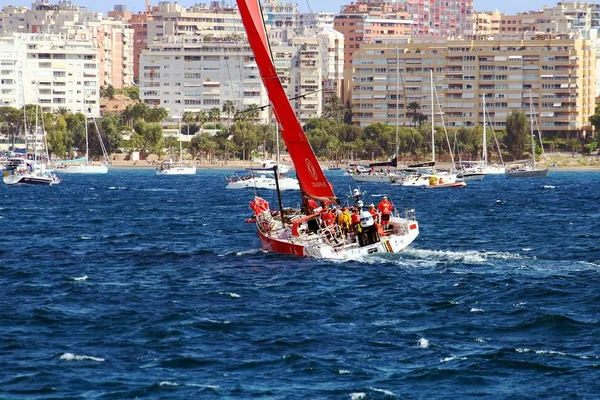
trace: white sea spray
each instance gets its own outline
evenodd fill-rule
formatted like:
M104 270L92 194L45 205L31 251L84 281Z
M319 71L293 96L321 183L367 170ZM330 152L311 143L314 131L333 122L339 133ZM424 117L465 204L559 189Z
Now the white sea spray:
M65 353L59 357L61 360L70 361L88 361L103 362L106 360L103 358L84 355L76 355L72 353Z

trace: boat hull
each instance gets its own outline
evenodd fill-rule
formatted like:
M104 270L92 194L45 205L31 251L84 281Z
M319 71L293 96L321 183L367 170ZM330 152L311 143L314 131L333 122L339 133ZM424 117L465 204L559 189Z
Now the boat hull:
M527 170L521 170L507 171L507 176L510 177L546 177L548 173L548 169L531 169Z
M195 175L196 173L196 167L178 167L172 166L168 169L163 169L161 170L160 168L156 170L156 175Z
M368 245L360 246L357 239L344 243L337 243L333 244L323 237L315 235L292 237L285 231L264 232L257 223L258 233L262 246L265 251L291 255L323 259L336 259L343 260L358 259L376 253L397 253L402 251L415 240L419 233L419 226L417 220L407 220L402 218L394 217L390 219L390 224L393 228L393 233L386 236L381 236L379 241Z
M384 174L364 174L360 173L362 174L356 174L352 175L352 179L356 182L364 182L385 183L389 183L390 181L390 175Z
M457 174L457 178L462 179L466 181L480 181L484 179L487 174L482 172L481 173L477 172L467 172L463 173L459 173Z
M60 180L54 177L44 175L28 174L10 174L4 176L3 179L4 183L8 185L26 185L49 186L59 184Z
M108 167L104 165L70 165L63 168L56 168L54 172L61 174L104 174L108 173Z
M277 190L276 184L274 178L266 177L261 176L247 179L243 179L227 183L226 189L240 189L253 188L273 190ZM279 178L279 186L280 190L300 190L299 184L297 179L291 178Z
M427 188L456 188L465 187L467 186L466 182L463 181L457 182L445 184L427 185L423 187Z

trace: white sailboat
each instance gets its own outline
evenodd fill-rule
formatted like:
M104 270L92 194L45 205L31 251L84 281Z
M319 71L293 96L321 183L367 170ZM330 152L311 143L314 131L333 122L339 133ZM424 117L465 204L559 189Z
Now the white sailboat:
M38 105L36 104L36 118L34 138L33 149L33 160L27 160L24 158L11 158L10 161L11 168L3 170L3 182L8 185L36 185L49 186L59 184L62 180L56 176L54 172L46 169L46 164L41 160L41 156L38 152L37 146L38 122ZM24 105L24 133L27 129L26 112L26 108ZM27 134L25 133L26 139Z
M540 168L536 167L535 151L534 128L533 130L534 119L534 112L532 98L530 91L530 125L531 147L531 163L524 164L507 170L507 177L546 177L548 173L548 168Z
M445 171L439 171L435 169L435 122L434 118L435 114L435 89L433 77L433 71L430 71L431 87L431 136L432 158L431 163L427 163L427 172L422 169L409 174L403 179L395 183L404 186L419 186L429 188L457 188L467 186L463 179L458 178L456 173ZM444 122L442 116L442 123Z
M184 164L182 143L180 135L181 135L181 118L179 115L178 131L180 152L179 153L179 162L177 163L170 160L164 161L156 170L156 175L196 175L196 166L194 165L189 166Z
M276 161L268 160L262 162L260 168L249 168L247 172L240 177L236 172L232 176L226 177L227 181L226 189L240 189L251 188L275 190L300 190L298 179L283 175L291 170L290 166L280 164L279 135L279 127L276 123L276 149L277 153L276 157ZM275 171L277 171L278 177L278 182L276 182Z
M65 160L57 163L56 172L60 174L104 174L108 173L108 168L105 163L95 164L89 160L89 141L88 122L88 118L86 114L85 131L85 160L82 162L74 162L71 160ZM98 139L104 155L105 162L109 163L110 160L106 150L97 125L96 121L92 116L92 121L94 125Z

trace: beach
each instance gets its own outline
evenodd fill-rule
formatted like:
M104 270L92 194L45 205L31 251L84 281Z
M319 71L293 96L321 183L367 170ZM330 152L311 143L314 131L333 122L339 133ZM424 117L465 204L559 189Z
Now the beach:
M547 167L552 170L600 170L600 157L592 156L587 157L578 155L574 157L570 155L558 154L546 155L538 165ZM197 161L195 164L198 169L217 169L238 170L260 166L260 162L256 162L237 160L231 160L226 162L222 161L215 162ZM117 157L113 157L112 166L120 168L157 168L164 160L159 160L155 159L134 161L117 159ZM453 166L451 162L437 162L436 165L442 169L449 169ZM365 165L375 161L362 160L358 162ZM327 161L324 161L320 164L325 167L331 163ZM283 158L281 162L289 164L288 158Z

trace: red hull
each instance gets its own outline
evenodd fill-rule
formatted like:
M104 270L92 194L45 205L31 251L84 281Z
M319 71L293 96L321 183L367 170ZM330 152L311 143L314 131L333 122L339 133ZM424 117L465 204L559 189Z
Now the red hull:
M304 250L303 246L298 245L274 239L270 237L265 235L259 230L258 231L259 237L261 241L263 249L268 251L298 256L304 256Z

